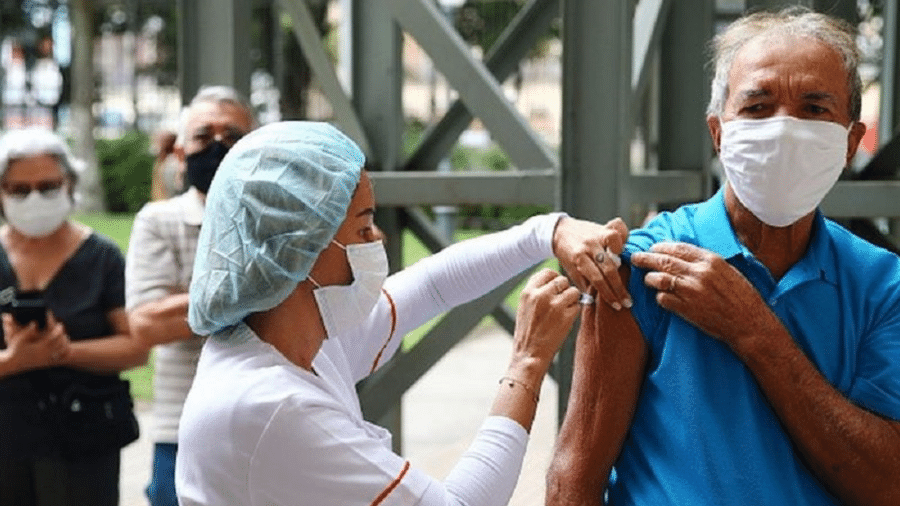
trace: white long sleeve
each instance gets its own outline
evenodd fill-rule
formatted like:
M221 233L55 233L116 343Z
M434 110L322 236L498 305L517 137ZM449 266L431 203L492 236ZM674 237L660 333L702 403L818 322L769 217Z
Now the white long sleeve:
M349 336L344 345L356 380L362 379L383 363L396 352L404 335L445 311L484 295L512 277L537 263L553 256L552 237L556 225L563 212L532 217L521 224L502 231L484 235L454 244L388 277L384 286L384 293L369 318L355 336Z
M433 482L426 490L419 504L423 506L499 506L507 504L514 490L519 476L527 445L528 435L524 428L509 418L498 416L493 416L486 419L471 446L456 465L443 483Z

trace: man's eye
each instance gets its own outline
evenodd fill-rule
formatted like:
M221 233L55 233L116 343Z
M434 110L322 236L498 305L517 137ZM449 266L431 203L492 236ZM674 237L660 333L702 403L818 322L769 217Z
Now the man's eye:
M225 135L224 139L228 144L232 145L242 138L245 134L242 132L231 131Z
M752 105L745 106L742 110L742 112L750 113L754 113L763 111L765 107L765 104L750 104Z
M829 111L825 108L814 104L811 104L807 106L807 109L810 113L815 114L823 114Z

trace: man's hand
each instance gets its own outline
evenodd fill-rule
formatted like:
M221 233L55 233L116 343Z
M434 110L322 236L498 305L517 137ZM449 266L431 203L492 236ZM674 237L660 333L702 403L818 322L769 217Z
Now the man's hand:
M657 243L648 252L634 253L631 257L631 265L651 271L645 276L645 284L659 291L655 299L664 308L681 316L708 334L721 340L736 351L750 338L775 334L774 329L783 329L782 325L747 279L719 255L687 243Z
M563 216L557 224L553 237L553 250L561 265L572 280L582 292L589 292L589 287L593 286L601 299L615 309L630 308L632 304L630 296L617 271L621 263L619 256L622 252L628 236L627 226L620 218L616 218L603 225Z

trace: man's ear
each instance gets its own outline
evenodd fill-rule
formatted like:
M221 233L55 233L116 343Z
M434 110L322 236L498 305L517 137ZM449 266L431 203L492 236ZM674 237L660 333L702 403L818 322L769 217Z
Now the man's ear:
M849 131L848 136L848 141L846 162L846 166L849 166L855 154L858 149L862 139L867 130L867 128L865 124L861 122L854 122Z
M718 153L720 148L721 130L721 123L720 118L716 115L708 115L707 118L707 124L716 152Z

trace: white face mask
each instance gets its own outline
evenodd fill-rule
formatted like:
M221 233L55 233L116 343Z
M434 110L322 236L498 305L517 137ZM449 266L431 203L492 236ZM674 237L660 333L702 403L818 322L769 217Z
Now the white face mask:
M333 285L323 287L310 276L310 280L317 288L313 290L328 337L335 337L357 328L372 311L381 294L381 290L388 273L388 262L383 243L379 241L344 246L334 240L333 242L346 251L354 280L350 285Z
M2 196L3 209L7 222L15 229L24 235L35 238L44 237L56 231L64 222L72 210L72 201L65 188L64 186L58 190L49 191L46 196L37 190L33 190L24 198L20 199L6 195Z
M783 227L791 224L815 209L837 180L846 162L849 129L833 122L813 120L801 120L787 115L763 119L747 120L734 120L722 123L721 143L719 157L731 186L740 202L764 223L776 227Z

